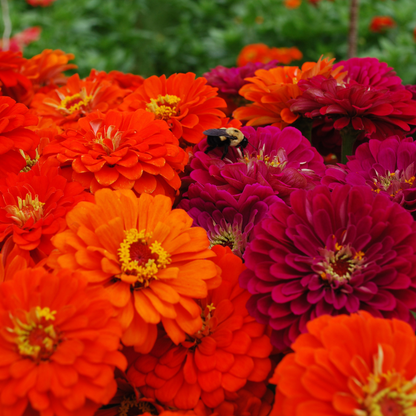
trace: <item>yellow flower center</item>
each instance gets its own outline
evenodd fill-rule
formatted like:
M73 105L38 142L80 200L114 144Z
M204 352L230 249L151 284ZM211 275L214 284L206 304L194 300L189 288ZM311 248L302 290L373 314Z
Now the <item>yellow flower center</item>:
M92 100L93 96L87 96L85 90L82 90L81 93L78 93L71 96L64 97L63 96L60 105L56 108L67 115L71 114L79 110L85 110L88 106L89 102Z
M179 97L172 95L168 95L162 96L159 94L157 99L151 98L151 102L147 104L147 111L152 112L156 115L156 119L168 120L170 117L177 116L179 112L178 105L181 100Z
M94 141L102 146L103 150L109 155L113 152L117 150L121 143L122 139L123 132L116 130L116 128L113 124L106 129L104 129L104 136L101 132L97 132L96 137Z
M37 194L34 200L29 192L24 200L17 196L18 204L16 205L10 205L5 207L6 212L7 212L12 220L16 222L19 227L23 226L31 217L35 222L39 221L44 215L43 207L45 203L39 201Z
M125 231L125 237L118 250L119 259L121 264L121 269L123 273L129 276L133 275L136 279L134 288L148 287L152 279L157 280L157 271L164 268L171 263L170 254L165 251L158 241L149 242L152 238L152 233L146 233L146 229L139 232L136 228Z
M26 172L30 171L33 166L38 162L39 158L39 154L37 148L36 150L36 154L35 159L31 159L30 156L25 154L23 150L19 149L20 153L25 160L26 162L26 166L20 171L22 172Z
M374 358L374 373L369 376L367 385L361 387L366 397L360 401L363 409L355 409L356 416L416 416L416 377L412 380L406 380L403 374L394 371L382 372L383 360L384 352L379 344L379 352ZM354 382L358 383L358 379Z
M14 334L12 341L17 344L18 351L21 355L31 357L34 361L46 360L51 356L56 349L59 342L59 337L51 321L55 320L56 311L51 311L48 307L42 308L38 306L26 314L26 324L16 317L10 316L15 328L6 328L9 333Z

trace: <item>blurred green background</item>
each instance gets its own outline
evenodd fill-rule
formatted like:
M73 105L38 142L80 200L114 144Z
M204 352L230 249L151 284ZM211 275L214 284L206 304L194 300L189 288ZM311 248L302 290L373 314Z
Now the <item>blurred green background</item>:
M148 76L192 71L200 75L218 65L235 66L238 53L245 44L263 42L269 46L284 47L296 46L304 53L304 60L316 61L321 54L333 56L339 60L346 59L349 6L350 0L322 0L315 6L304 0L298 9L287 9L282 0L57 0L48 7L32 7L23 0L9 0L14 34L30 26L41 26L43 30L40 39L27 47L24 52L25 57L31 57L46 48L59 49L75 54L80 76L86 76L92 68L109 71L114 69ZM374 56L394 67L405 83L416 83L416 46L413 31L416 26L416 0L360 0L360 10L358 56ZM382 33L373 33L368 29L373 16L389 16L394 19L397 26Z

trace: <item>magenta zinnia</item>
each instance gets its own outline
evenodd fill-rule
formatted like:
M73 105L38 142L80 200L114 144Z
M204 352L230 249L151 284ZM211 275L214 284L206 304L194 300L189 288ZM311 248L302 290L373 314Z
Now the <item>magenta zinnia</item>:
M245 257L247 269L240 277L240 284L254 295L247 304L248 311L261 323L268 323L273 330L271 338L275 346L282 350L290 346L299 334L306 331L307 322L323 314L337 315L365 310L378 317L397 318L407 322L416 328L416 322L410 311L416 309L416 224L408 212L382 194L374 194L367 186L338 186L332 193L327 187L319 186L310 191L299 190L291 193L291 208L278 202L271 207L267 216L254 230L254 239L246 249Z
M230 149L226 158L221 160L222 151L218 149L207 154L202 152L207 146L206 139L197 145L194 150L195 155L191 163L191 178L201 184L211 183L220 189L226 190L237 197L242 193L246 185L255 184L271 187L278 196L287 202L291 192L296 189L311 189L318 183L325 170L323 159L299 130L292 127L287 127L282 130L276 127L269 126L263 128L243 127L241 130L250 143L244 150L244 154L240 150Z
M362 144L358 147L354 156L350 157L346 165L331 166L327 169L326 174L322 180L322 183L332 188L346 183L352 185L367 185L373 192L387 195L394 201L404 206L408 211L416 211L416 186L415 182L416 172L416 144L411 138L407 138L400 141L398 137L394 136L382 142L375 140L371 140L367 143Z

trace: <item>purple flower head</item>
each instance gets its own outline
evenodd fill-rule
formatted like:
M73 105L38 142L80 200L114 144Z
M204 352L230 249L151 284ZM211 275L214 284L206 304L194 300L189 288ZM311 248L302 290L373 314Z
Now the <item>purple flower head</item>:
M292 127L287 127L282 130L276 127L269 126L256 129L246 126L241 129L250 144L244 149L244 153L239 149L230 148L226 158L221 161L222 149L216 149L208 154L202 153L207 147L206 139L201 141L194 149L194 157L191 162L192 171L190 175L193 180L203 185L210 183L237 196L242 193L246 185L255 184L271 187L275 193L286 202L288 202L290 193L296 189L309 189L318 184L325 171L325 167L322 156L312 147L307 139L303 137L300 131Z
M244 78L253 77L258 69L270 69L278 66L278 60L273 60L266 63L254 63L250 62L245 65L246 66L227 68L223 66L218 66L210 70L211 71L203 74L203 75L207 80L209 85L213 87L217 87L221 93L227 94L238 95L238 92L242 86L248 83Z
M227 191L219 190L213 185L207 183L204 187L193 183L189 188L188 193L188 200L183 198L178 207L184 209L194 220L193 226L198 226L203 228L207 231L211 246L218 245L228 246L237 256L242 257L248 242L251 241L253 227L263 219L269 210L270 205L281 199L273 194L272 188L259 185L247 185L238 199L238 200Z
M416 224L410 213L381 193L375 195L368 187L343 185L335 188L332 192L326 186L318 186L309 191L299 190L291 194L291 207L279 202L272 205L265 219L254 228L254 235L244 254L247 270L240 275L240 285L253 295L247 304L248 311L258 322L271 325L272 331L271 340L276 347L283 350L290 346L300 333L306 332L306 322L325 314L335 315L355 313L359 310L365 310L378 317L402 319L416 328L416 322L410 311L416 309Z
M410 211L416 211L416 144L411 138L407 138L400 141L400 137L394 136L382 142L375 140L371 140L367 143L362 144L357 148L355 156L349 157L349 162L345 165L341 165L328 167L325 175L322 180L322 183L332 189L342 184L359 185L366 185L374 192L378 194L384 194Z
M401 78L397 76L395 71L385 63L380 61L376 58L352 58L345 61L341 61L334 65L334 69L342 65L344 71L346 69L348 73L344 79L344 81L350 84L359 84L368 87L382 89L387 89L391 91L400 90L404 88Z

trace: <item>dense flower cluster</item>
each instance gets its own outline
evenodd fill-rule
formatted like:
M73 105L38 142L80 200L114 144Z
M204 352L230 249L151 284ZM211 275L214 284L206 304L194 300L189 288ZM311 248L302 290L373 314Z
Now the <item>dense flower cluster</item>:
M28 60L18 51L0 51L0 416L324 416L413 416L416 405L415 362L416 262L416 146L412 137L416 124L415 86L404 86L392 68L374 58L355 58L336 63L324 58L295 67L286 64L302 55L296 48L273 48L258 43L243 48L235 68L216 67L200 78L191 72L145 78L139 75L92 70L87 78L64 73L75 68L73 54L48 49ZM52 0L27 0L30 4L48 6ZM341 146L342 163L324 166L329 161L335 162ZM285 1L286 7L296 7L301 1Z

